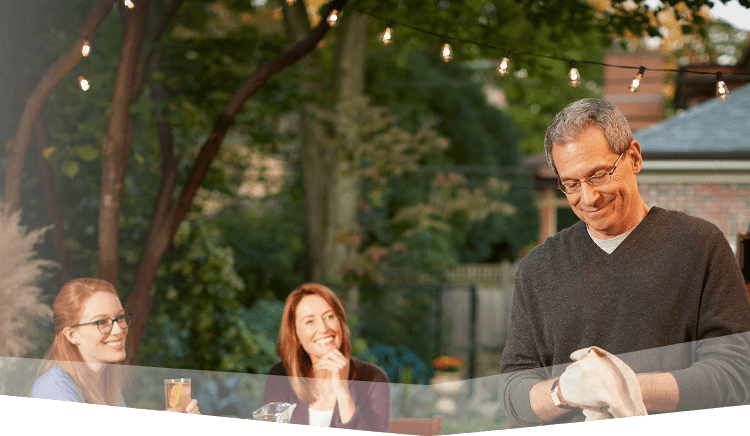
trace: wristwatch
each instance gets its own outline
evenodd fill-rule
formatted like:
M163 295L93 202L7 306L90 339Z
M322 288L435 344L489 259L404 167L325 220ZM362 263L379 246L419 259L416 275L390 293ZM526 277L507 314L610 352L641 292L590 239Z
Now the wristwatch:
M561 393L559 383L559 377L553 383L550 393L551 398L554 405L559 408L568 410L569 409L574 409L566 403Z

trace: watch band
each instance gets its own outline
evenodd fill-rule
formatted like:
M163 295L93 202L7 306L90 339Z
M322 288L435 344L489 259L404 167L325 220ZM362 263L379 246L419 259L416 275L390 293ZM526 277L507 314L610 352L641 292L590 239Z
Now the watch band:
M568 410L574 408L567 404L561 394L560 390L559 381L558 377L553 383L550 393L551 398L554 405L559 408Z

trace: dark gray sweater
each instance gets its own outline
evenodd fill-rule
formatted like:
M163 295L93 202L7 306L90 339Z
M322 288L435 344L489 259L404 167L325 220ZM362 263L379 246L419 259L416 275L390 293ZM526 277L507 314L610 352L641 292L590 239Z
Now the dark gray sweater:
M529 391L538 382L561 374L571 362L569 356L573 351L590 346L598 346L617 355L636 372L669 371L675 376L679 390L679 411L743 404L750 393L750 336L750 302L738 264L725 237L714 224L682 213L652 207L646 217L612 254L607 254L594 243L582 221L552 237L529 253L521 262L516 276L510 330L501 362L500 401L506 414L515 424L526 426L542 423L530 407ZM560 417L555 423L585 420L579 409Z

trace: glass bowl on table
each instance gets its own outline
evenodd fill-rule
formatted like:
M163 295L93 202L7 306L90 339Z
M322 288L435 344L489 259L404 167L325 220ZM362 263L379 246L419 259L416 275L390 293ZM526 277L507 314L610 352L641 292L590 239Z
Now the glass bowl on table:
M273 402L263 406L252 413L254 420L285 423L291 423L292 414L297 405L296 403Z

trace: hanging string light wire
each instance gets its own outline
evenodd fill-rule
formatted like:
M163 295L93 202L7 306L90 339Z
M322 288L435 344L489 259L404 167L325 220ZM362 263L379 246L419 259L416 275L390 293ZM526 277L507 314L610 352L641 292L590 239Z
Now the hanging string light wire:
M482 47L504 52L506 49L494 45L468 39L460 38L435 32L417 27L406 23L379 16L379 15L351 6L345 6L345 8L370 16L376 19L382 20L392 25L396 25L414 30L414 31L430 35L437 36L443 39L449 39L456 42L471 44ZM648 70L653 71L678 73L682 74L715 75L717 72L691 70L687 69L647 68L642 66L620 65L588 60L575 60L576 64L598 65L607 67L638 70L639 72ZM569 63L570 59L538 53L516 50L509 50L516 56L529 56L557 60ZM727 77L750 77L750 73L734 73L725 75ZM718 82L717 80L717 95L718 93Z

